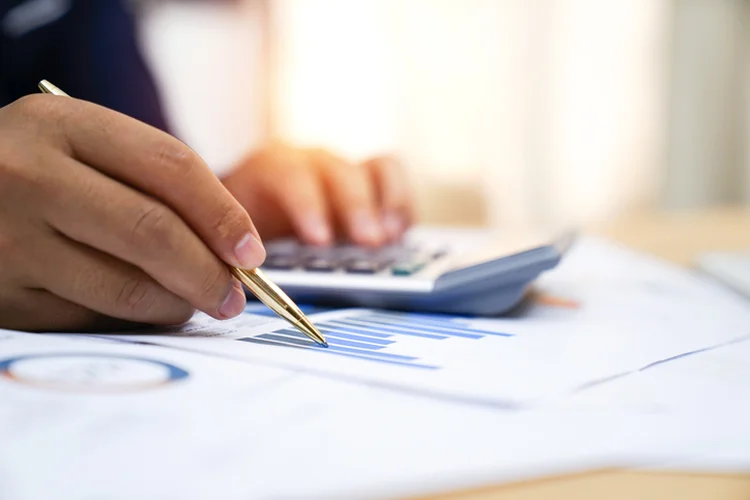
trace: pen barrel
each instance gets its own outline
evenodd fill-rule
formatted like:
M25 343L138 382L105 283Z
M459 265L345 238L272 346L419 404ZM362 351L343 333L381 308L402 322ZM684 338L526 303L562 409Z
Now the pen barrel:
M230 267L232 274L244 285L262 302L281 317L294 325L317 343L326 344L326 341L300 309L294 303L277 285L267 279L260 269L245 269Z
M41 80L38 85L39 88L43 93L55 95L59 96L70 97L68 94L63 91L58 87L46 80Z

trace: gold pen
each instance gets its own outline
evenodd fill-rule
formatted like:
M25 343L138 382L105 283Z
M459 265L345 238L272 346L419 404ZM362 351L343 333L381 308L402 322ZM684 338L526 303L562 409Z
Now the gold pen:
M245 269L229 266L230 272L260 300L278 315L293 325L318 344L328 348L328 342L312 323L288 296L276 285L272 282L258 269ZM48 94L70 97L66 93L46 80L42 80L38 85L41 91Z

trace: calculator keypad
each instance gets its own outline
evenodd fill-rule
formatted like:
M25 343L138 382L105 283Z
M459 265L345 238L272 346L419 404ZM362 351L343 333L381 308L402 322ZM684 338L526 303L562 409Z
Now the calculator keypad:
M369 248L350 245L338 245L330 247L315 247L302 245L291 241L270 242L266 247L268 257L262 268L270 270L302 270L310 272L330 273L339 271L345 273L366 275L383 274L406 277L418 272L431 262L447 255L445 250L427 250L417 246L393 245L377 248Z

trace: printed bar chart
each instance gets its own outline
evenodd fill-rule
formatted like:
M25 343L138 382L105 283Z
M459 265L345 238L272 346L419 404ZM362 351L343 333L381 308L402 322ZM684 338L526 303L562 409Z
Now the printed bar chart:
M451 339L478 340L489 336L500 337L513 337L509 334L471 328L452 317L447 316L407 313L363 311L359 313L314 322L328 341L330 347L326 348L317 345L292 328L287 328L237 340L257 344L311 350L322 354L341 356L420 369L436 370L442 367L425 363L416 357L391 352L391 348L398 350L399 342L409 339L440 341Z

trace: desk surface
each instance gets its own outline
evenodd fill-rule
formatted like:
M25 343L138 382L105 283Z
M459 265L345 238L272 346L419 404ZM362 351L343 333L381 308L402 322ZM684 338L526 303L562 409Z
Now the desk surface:
M617 220L613 222L593 227L589 231L623 243L637 249L685 266L691 266L700 253L719 250L750 252L750 208L718 208L709 210L678 212L666 212L637 215Z
M434 500L466 499L471 500L537 500L551 498L574 498L578 500L609 499L613 500L638 498L645 500L666 498L728 500L750 499L750 474L739 475L651 472L639 472L622 470L590 471L584 474L508 484L500 486L427 497ZM750 209L721 208L701 211L646 214L633 216L589 228L589 233L604 236L681 265L690 266L700 253L713 250L750 251Z

